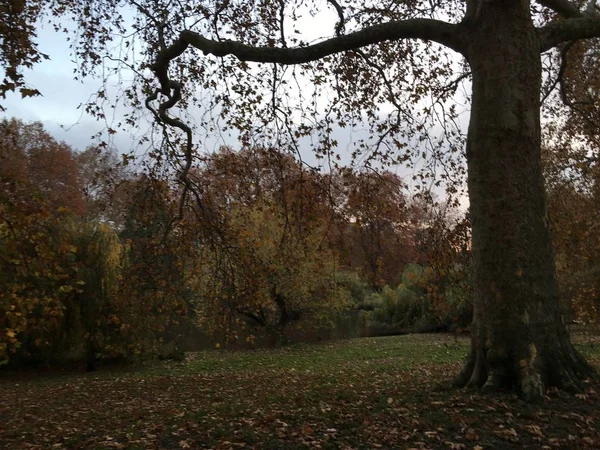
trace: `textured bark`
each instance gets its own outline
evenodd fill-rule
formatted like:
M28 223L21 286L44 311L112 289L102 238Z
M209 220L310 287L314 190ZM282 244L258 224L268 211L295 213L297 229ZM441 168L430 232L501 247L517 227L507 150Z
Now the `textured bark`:
M471 352L457 381L458 385L482 387L486 390L496 390L503 387L515 387L527 401L542 399L544 387L552 385L571 390L579 389L581 380L592 371L572 346L559 307L559 297L553 262L551 239L548 223L540 153L540 87L541 79L540 38L531 21L527 1L487 1L465 25L470 33L467 55L473 74L472 110L467 143L468 179L473 234L474 278L474 311Z

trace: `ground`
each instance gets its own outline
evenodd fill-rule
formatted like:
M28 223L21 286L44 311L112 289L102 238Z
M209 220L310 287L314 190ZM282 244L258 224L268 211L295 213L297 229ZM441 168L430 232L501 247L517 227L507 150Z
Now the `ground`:
M190 354L185 362L157 362L133 369L103 369L91 374L82 372L0 373L0 448L13 449L190 449L203 448L226 449L374 449L524 449L571 449L600 448L600 382L588 381L586 392L575 396L550 390L543 405L529 406L510 393L483 396L473 391L451 389L445 384L458 370L468 348L468 341L448 335L409 335L296 345L276 350L235 351L213 350ZM600 362L600 336L586 333L576 335L577 346L597 367Z

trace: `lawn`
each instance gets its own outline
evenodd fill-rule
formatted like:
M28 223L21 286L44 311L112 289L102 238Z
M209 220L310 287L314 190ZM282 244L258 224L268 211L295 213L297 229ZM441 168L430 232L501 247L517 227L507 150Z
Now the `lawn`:
M474 391L449 389L446 383L457 371L468 347L467 339L455 340L451 335L409 335L296 345L276 350L233 351L213 350L189 354L185 362L157 362L136 368L102 369L95 373L67 372L4 374L0 377L0 448L15 449L76 448L97 449L191 449L200 448L233 449L249 448L264 449L371 449L375 448L472 449L550 448L569 449L600 448L600 384L596 381L589 382L585 393L575 396L551 390L544 404L537 406L526 405L512 394L482 396ZM577 335L578 347L596 364L600 364L600 340L597 336Z

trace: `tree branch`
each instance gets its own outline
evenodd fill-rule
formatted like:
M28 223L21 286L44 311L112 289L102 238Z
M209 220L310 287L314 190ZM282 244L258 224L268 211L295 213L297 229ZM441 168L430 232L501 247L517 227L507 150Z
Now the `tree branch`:
M200 34L189 30L182 31L179 37L169 46L159 52L155 63L152 67L156 74L161 85L161 93L169 95L169 79L167 74L170 61L178 57L190 46L197 48L205 53L220 57L232 55L242 61L248 61L289 65L311 62L333 54L387 41L407 38L411 38L434 41L462 53L465 46L461 26L431 19L409 19L371 26L356 32L335 37L310 46L291 48L253 47L234 41L217 41L206 38Z
M598 16L600 13L600 8L597 4L597 0L590 0L586 8L585 13L589 16Z
M339 3L335 0L327 0L329 4L331 4L335 9L338 15L338 22L336 25L335 32L336 30L336 35L339 36L342 34L345 27L345 19L343 9Z
M568 0L537 0L537 4L538 3L554 11L565 18L571 18L580 17L583 15L579 9L578 5Z
M558 72L557 77L548 90L543 96L541 100L541 104L543 104L553 91L556 86L560 84L565 72L567 64L567 56L570 49L572 48L576 41L570 41L565 45L561 51L561 64Z
M542 52L546 51L563 42L567 41L600 37L600 17L580 17L578 18L573 18L550 23L539 29L541 48Z

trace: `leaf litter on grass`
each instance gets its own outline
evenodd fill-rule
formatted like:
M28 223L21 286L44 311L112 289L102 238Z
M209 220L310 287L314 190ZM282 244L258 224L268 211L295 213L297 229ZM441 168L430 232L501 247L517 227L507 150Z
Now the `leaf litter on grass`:
M597 380L587 383L585 392L578 397L554 390L548 391L545 404L537 406L527 405L511 394L484 396L472 391L452 389L444 386L455 375L468 348L467 339L456 340L449 335L411 335L294 345L283 349L246 351L211 350L192 354L182 363L158 362L138 371L101 371L94 375L77 373L56 377L29 377L16 381L9 376L0 380L0 449L189 449L203 448L226 449L306 449L311 448L334 449L433 449L600 448L600 412L597 407L600 389ZM578 341L592 361L599 363L600 357L597 348Z

